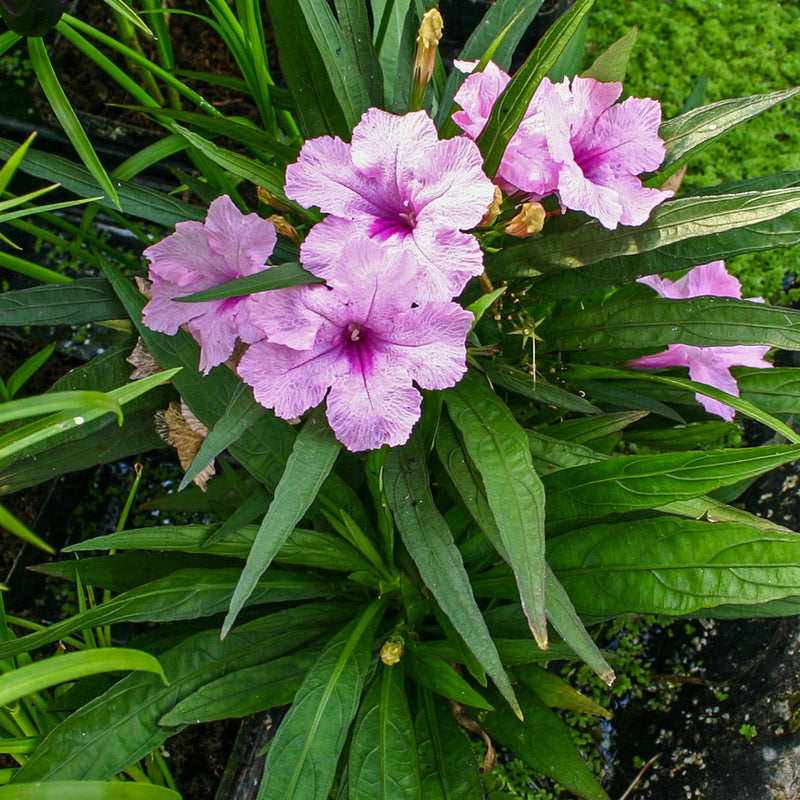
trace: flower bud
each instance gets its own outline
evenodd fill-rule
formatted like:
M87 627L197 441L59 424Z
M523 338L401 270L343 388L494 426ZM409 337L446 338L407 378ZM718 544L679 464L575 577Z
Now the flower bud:
M277 214L274 214L267 217L268 221L273 223L276 229L277 233L290 241L296 245L300 245L300 239L296 229L283 217Z
M425 90L433 74L439 42L442 38L443 26L443 20L438 8L431 8L423 16L416 41L417 48L414 66L411 111L421 109Z
M381 661L388 666L393 666L401 660L404 648L402 640L396 639L390 639L384 643L381 649L380 654Z
M489 226L500 214L503 200L502 192L499 187L495 186L494 189L494 197L488 208L486 213L479 224L479 227Z
M544 206L538 202L532 202L528 203L524 203L520 211L505 227L505 232L512 236L521 238L525 238L541 231L543 227L546 216L546 212Z

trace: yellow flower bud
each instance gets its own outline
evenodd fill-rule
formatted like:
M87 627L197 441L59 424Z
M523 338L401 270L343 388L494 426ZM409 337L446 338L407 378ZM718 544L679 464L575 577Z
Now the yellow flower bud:
M402 657L404 648L402 640L394 639L384 643L381 649L380 654L381 661L388 666L392 666L398 663Z
M274 214L267 217L268 221L272 222L275 226L277 233L290 241L297 246L301 243L296 229L283 217L277 214Z
M494 199L490 204L486 213L479 224L479 227L490 225L500 214L503 200L502 192L499 187L495 186L494 189Z
M442 38L443 28L443 20L438 8L431 8L423 16L416 41L417 48L414 66L411 111L421 109L425 89L433 74L439 42Z
M519 213L506 225L505 230L509 235L522 238L525 238L541 231L543 227L546 216L546 212L544 206L538 202L524 203Z

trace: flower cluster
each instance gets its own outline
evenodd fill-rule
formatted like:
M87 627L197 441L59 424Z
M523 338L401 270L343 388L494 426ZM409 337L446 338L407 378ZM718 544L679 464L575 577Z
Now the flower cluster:
M466 369L465 341L473 316L454 301L470 279L483 273L483 252L471 230L483 222L498 190L484 174L480 152L475 142L509 77L491 63L483 73L469 76L456 98L464 109L453 116L467 135L441 141L431 118L423 110L399 116L374 108L364 113L349 142L326 135L307 141L286 174L285 195L305 207L316 206L327 215L308 232L299 251L302 266L325 282L206 302L180 302L179 298L265 269L276 242L275 225L253 214L242 215L227 196L212 202L206 222L180 222L174 234L148 249L152 298L144 310L144 321L151 329L174 334L184 324L201 346L200 368L205 372L231 358L239 341L249 346L236 365L240 377L253 387L256 400L283 418L292 419L327 399L327 417L338 439L353 452L405 443L420 413L421 396L417 388L440 389L455 385ZM504 157L498 178L501 188L539 198L556 192L563 206L594 214L606 227L640 223L668 193L642 187L636 173L659 166L664 146L656 134L661 112L656 101L631 99L614 106L622 86L577 78L571 84L543 82ZM545 209L535 202L505 230L528 236L541 230Z
M720 389L734 396L739 397L738 384L730 371L730 367L739 366L766 368L773 366L763 358L769 350L770 346L748 345L722 346L695 346L683 344L671 344L666 351L638 358L629 363L633 367L651 369L673 367L687 367L691 380ZM638 282L648 285L664 298L685 299L701 296L712 296L742 299L740 282L728 273L722 260L695 267L677 281L662 278L656 275L640 278ZM708 412L719 416L728 421L733 419L735 411L731 406L697 392L695 397ZM765 302L760 298L747 298L754 302Z
M237 338L250 345L238 364L238 374L253 387L257 401L290 420L327 398L327 415L334 433L349 450L359 451L404 444L420 414L421 396L413 383L424 389L441 389L454 385L466 371L466 338L473 316L453 300L470 278L483 272L482 252L474 236L463 231L478 225L494 196L494 187L482 172L480 152L470 139L440 140L431 119L423 111L399 117L373 108L364 114L349 143L323 136L305 143L297 162L287 169L286 195L308 206L317 205L330 215L310 230L301 249L302 266L327 282L202 303L179 302L175 299L263 269L276 241L274 226L253 214L242 216L227 196L212 202L206 223L180 222L174 234L145 251L151 262L152 299L143 312L147 326L171 334L184 324L201 345L201 368L205 371L231 357Z
M604 83L590 78L575 77L555 84L545 77L535 92L521 124L506 148L496 177L501 188L509 192L519 191L538 199L555 193L564 208L582 211L598 219L606 228L612 229L619 225L639 225L645 222L654 207L673 193L644 187L637 175L659 168L665 153L664 143L657 134L661 119L660 103L648 98L629 98L618 104L623 86L617 82ZM462 109L452 117L471 139L477 139L485 126L495 102L510 81L510 76L490 61L483 71L468 76L454 98ZM467 62L456 62L460 68L469 71L474 65Z

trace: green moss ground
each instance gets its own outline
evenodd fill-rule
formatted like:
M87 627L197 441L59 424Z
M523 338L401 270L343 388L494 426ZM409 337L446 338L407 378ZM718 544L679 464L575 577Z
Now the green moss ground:
M639 38L631 60L625 85L625 95L650 96L661 100L666 118L677 115L701 74L708 72L707 102L778 90L800 84L800 7L795 0L737 0L731 3L720 0L598 0L592 13L587 34L587 62L635 25L639 27ZM786 170L800 170L800 99L796 98L732 130L691 161L685 180L686 188L699 187ZM800 289L787 293L782 289L786 274L800 271L800 248L739 256L728 265L745 284L745 296L763 295L768 301L785 303L800 298Z

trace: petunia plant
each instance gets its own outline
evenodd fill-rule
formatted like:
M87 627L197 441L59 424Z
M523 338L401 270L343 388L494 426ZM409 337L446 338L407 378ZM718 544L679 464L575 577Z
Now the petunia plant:
M100 417L13 449L19 428L0 434L0 486L8 492L69 471L153 448L155 417L169 442L183 441L181 491L160 500L163 509L201 511L201 521L124 530L74 543L48 573L104 590L103 600L18 638L3 628L2 663L56 642L85 647L95 626L140 625L125 647L156 655L166 678L143 669L105 683L78 683L44 736L0 726L18 745L10 792L107 781L107 797L138 774L134 765L188 725L287 707L259 773L261 800L407 800L484 797L480 773L502 746L579 798L605 800L607 792L574 745L558 708L604 714L556 673L565 662L584 662L606 683L614 682L613 660L593 635L594 623L625 615L780 616L800 611L800 542L795 532L749 514L734 503L741 490L765 471L800 458L798 369L774 365L776 350L800 350L800 313L743 297L722 262L741 253L800 244L800 172L755 177L690 194L681 190L678 171L726 130L798 93L793 89L695 107L664 121L657 99L624 96L625 65L636 36L627 36L588 66L566 70L593 0L575 0L512 76L511 57L541 2L497 0L451 65L434 53L441 28L434 14L409 0L267 0L284 86L258 96L261 124L243 123L192 95L195 110L149 102L144 112L167 130L164 140L130 157L116 183L122 222L146 242L134 259L93 242L85 257L101 274L0 295L0 324L48 324L104 322L129 330L125 340L59 381L55 390L87 389L131 397L121 428ZM213 21L243 72L218 82L254 94L262 51L239 32L258 30L257 2L208 3ZM179 186L195 203L127 181L143 166L184 150L199 169ZM97 190L85 168L57 156L30 153L20 167L87 197ZM745 418L760 421L771 438L757 445L736 447ZM136 61L156 82L178 80L141 54ZM142 784L131 797L165 799L175 792ZM143 392L169 376L170 388ZM61 32L83 30L67 17Z

